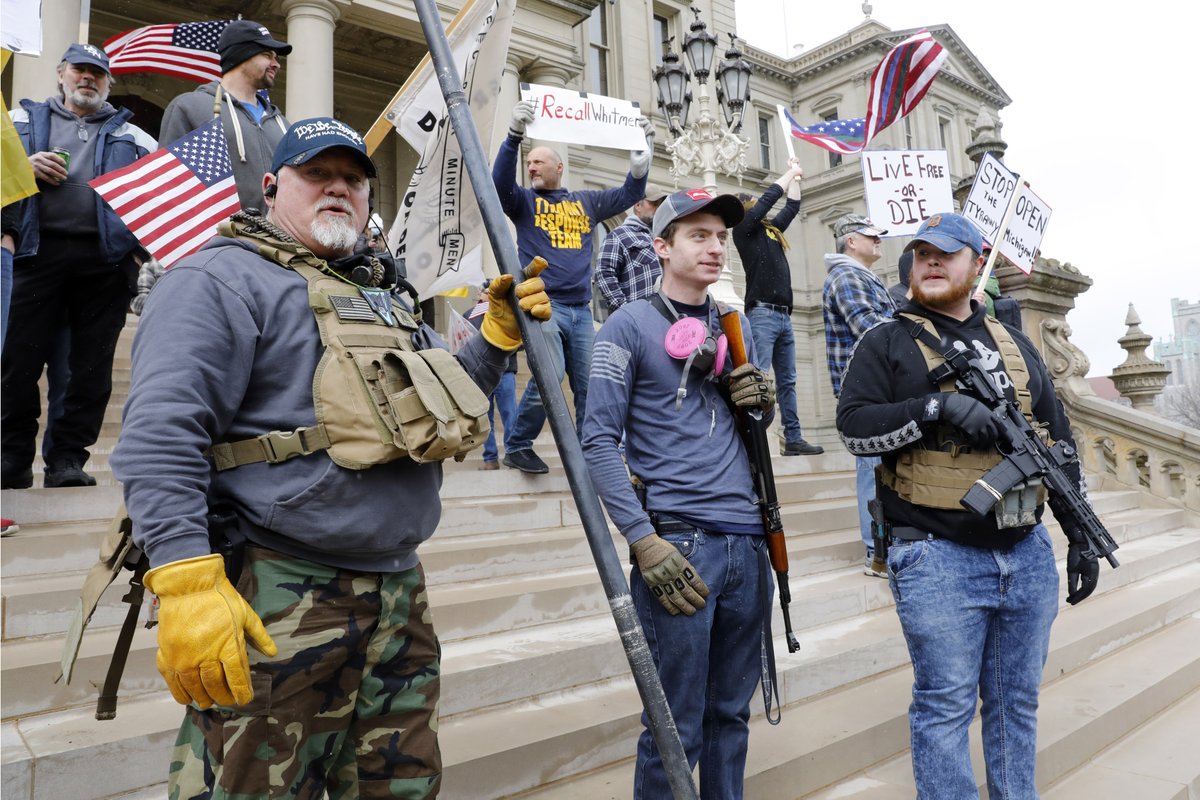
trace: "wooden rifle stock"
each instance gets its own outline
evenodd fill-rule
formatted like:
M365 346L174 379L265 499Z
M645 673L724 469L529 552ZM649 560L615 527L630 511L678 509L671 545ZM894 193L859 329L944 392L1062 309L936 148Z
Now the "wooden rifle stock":
M775 571L785 627L785 636L789 652L796 652L801 648L792 630L789 607L791 600L788 577L789 565L785 539L766 430L761 411L735 408L740 433L747 450L763 522L771 567ZM735 368L748 362L748 353L738 311L732 308L719 316L722 330L726 337L732 361Z

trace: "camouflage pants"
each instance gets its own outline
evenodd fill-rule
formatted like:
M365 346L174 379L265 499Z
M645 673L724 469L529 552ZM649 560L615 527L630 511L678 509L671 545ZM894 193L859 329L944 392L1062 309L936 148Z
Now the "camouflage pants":
M441 651L432 626L422 568L396 573L365 573L334 569L249 545L238 589L261 617L280 652L270 660L249 648L254 698L246 707L214 706L204 712L189 705L172 756L169 780L170 800L256 800L278 798L344 799L404 798L414 800L436 797L440 787L441 761L437 738Z

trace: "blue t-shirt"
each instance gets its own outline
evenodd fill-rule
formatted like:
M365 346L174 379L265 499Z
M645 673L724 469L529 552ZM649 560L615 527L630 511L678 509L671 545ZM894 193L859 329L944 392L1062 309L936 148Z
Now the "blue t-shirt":
M628 173L622 186L604 190L569 191L563 188L547 191L524 188L516 183L515 176L521 138L509 135L502 143L493 166L493 180L504 211L515 224L520 261L526 265L535 256L541 256L549 263L542 276L548 296L554 301L569 304L587 303L591 297L591 273L594 227L599 222L624 212L644 196L646 177L635 178Z

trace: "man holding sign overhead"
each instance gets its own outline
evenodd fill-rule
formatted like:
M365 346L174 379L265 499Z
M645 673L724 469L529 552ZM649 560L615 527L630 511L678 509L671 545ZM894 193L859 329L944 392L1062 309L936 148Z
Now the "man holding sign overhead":
M532 147L526 159L530 189L517 184L515 177L517 157L527 127L544 106L525 99L514 106L508 135L499 148L493 167L493 180L504 211L515 225L519 255L527 264L536 253L550 262L542 277L554 311L547 332L559 379L567 374L573 394L577 427L582 427L595 332L590 306L593 226L598 222L618 214L643 199L653 148L654 126L639 114L637 123L645 133L646 149L631 152L629 172L623 186L602 190L571 191L561 185L564 166L559 153L545 146ZM530 381L521 399L515 424L505 431L505 465L533 475L548 472L548 467L531 447L545 422L545 412L536 383Z

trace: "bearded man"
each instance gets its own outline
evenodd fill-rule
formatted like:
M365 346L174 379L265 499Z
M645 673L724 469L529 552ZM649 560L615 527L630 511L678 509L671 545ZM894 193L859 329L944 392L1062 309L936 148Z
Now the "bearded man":
M261 185L267 217L238 212L200 251L175 263L149 297L134 345L130 397L112 465L124 488L135 541L150 560L144 584L160 598L158 667L176 700L188 706L171 761L170 797L433 798L440 790L441 764L437 740L440 658L416 547L432 535L440 517L441 458L461 455L483 443L487 422L462 410L483 405L521 339L508 294L512 276L494 279L482 331L451 356L389 289L398 281L394 265L355 245L368 223L369 181L377 172L358 133L337 119L317 118L294 123L281 141ZM544 320L550 303L535 276L516 287L524 308ZM439 426L412 387L419 379L445 403Z

